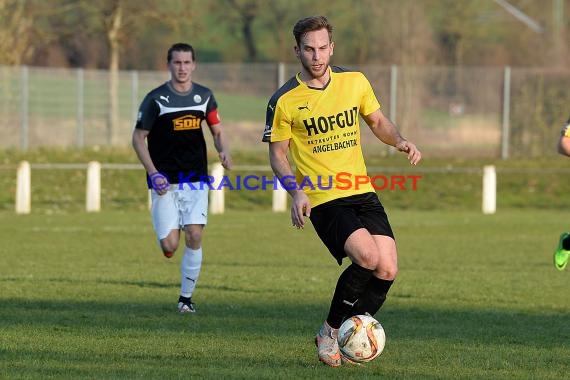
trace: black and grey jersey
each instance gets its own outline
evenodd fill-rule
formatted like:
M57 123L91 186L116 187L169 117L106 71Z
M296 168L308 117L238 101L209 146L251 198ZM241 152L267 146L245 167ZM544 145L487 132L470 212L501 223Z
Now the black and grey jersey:
M186 93L179 93L167 82L148 93L141 103L135 128L148 130L149 134L147 138L148 147L151 158L158 171L167 175L171 183L177 183L189 181L197 181L208 175L206 145L201 122L206 121L208 125L220 124L217 108L217 103L211 90L194 82L190 91Z

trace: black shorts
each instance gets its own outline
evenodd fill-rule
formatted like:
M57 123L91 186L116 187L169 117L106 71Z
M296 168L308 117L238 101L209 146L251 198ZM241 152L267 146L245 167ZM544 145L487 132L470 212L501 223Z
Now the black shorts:
M344 249L345 242L352 233L361 228L366 228L373 235L384 235L394 238L393 232L384 209L376 194L371 192L337 199L327 202L312 208L311 212L310 219L318 235L340 266L343 258L347 256Z

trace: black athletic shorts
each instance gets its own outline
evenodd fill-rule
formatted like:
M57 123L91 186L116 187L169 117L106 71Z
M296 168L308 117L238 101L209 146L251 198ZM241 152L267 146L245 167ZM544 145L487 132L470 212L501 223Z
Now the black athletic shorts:
M352 233L361 228L366 228L373 235L384 235L394 238L393 232L384 209L376 194L372 192L336 199L319 205L311 209L310 219L318 235L340 266L343 258L347 256L344 249L345 242Z

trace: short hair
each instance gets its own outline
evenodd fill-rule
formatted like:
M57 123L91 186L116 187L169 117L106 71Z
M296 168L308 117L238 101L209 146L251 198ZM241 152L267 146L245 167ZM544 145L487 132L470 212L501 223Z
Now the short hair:
M324 29L328 30L329 40L332 41L332 35L333 27L325 16L312 16L300 20L294 25L293 30L293 34L297 44L299 47L301 38L308 32Z
M169 49L167 55L167 63L170 63L172 59L173 52L177 51L180 52L190 52L192 56L192 60L195 61L195 53L194 49L190 44L184 43L174 43Z

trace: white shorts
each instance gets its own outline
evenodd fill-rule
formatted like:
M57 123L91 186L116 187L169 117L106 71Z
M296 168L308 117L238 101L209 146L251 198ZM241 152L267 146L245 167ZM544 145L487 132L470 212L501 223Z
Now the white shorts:
M159 241L167 237L171 230L178 229L182 229L185 225L194 224L207 225L208 199L208 192L209 188L204 186L203 190L198 182L193 188L189 186L184 186L179 190L179 184L171 184L168 189L167 193L163 195L158 195L155 190L151 190L151 198L152 202L151 211L153 227Z

